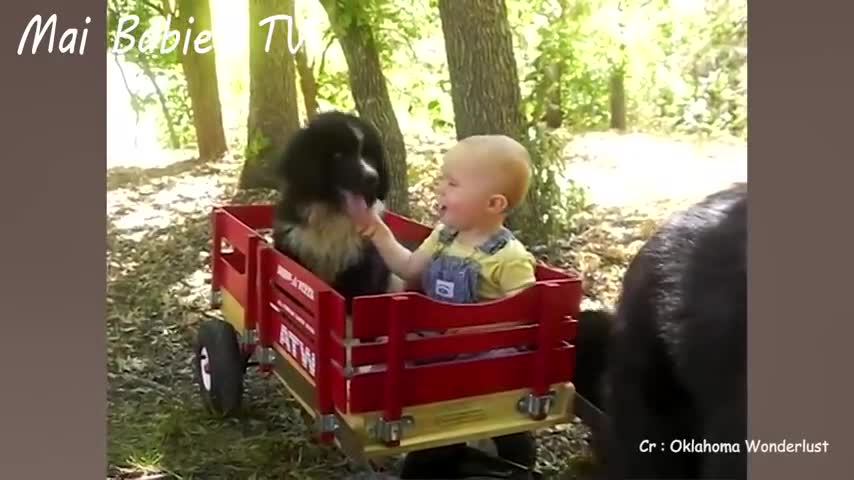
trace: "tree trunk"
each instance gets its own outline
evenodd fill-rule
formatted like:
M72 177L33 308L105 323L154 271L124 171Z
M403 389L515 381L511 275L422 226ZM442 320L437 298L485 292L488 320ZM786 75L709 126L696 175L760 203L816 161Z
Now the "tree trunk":
M208 52L201 54L191 47L186 55L180 54L190 98L199 154L199 158L204 161L219 158L228 151L223 127L221 107L218 88L214 45L212 37L209 43L204 45L212 47ZM186 29L188 20L192 16L195 20L189 27L195 32L212 29L211 13L209 0L178 0L178 9L182 29Z
M521 107L521 96L517 68L513 52L512 36L504 0L439 0L438 5L444 36L451 83L451 93L455 116L456 131L458 140L476 134L504 134L521 141L525 141L524 118Z
M554 235L556 219L555 202L560 200L559 189L553 178L547 175L549 166L553 163L552 152L542 150L534 139L529 138L521 102L520 84L513 49L513 40L504 0L439 0L438 5L444 36L450 76L457 139L482 134L503 134L515 139L527 147L530 153L533 173L526 201L508 216L505 225L520 234L523 241L541 243ZM547 221L543 213L549 213Z
M617 55L616 61L612 61L612 68L609 82L610 100L610 128L623 132L627 129L627 112L625 86L625 75L627 64L626 51L624 13L623 0L618 1L618 26L617 30L619 37L619 51Z
M563 67L561 62L556 62L547 66L544 77L546 94L544 95L545 107L545 113L543 119L548 127L554 129L558 128L562 125L564 114L562 110L561 78Z
M409 215L409 200L405 142L394 112L371 27L364 22L355 22L355 17L364 18L365 12L347 12L346 16L339 15L338 7L335 0L321 0L348 64L350 87L359 115L377 128L382 139L389 163L390 181L390 193L385 203L390 210L403 215ZM349 8L357 8L358 2L350 2ZM343 23L348 19L349 23Z
M277 14L294 15L294 0L249 0L250 42L249 51L250 71L250 91L247 135L246 158L239 182L239 188L277 188L277 184L271 170L286 143L299 128L294 61L288 48L289 44L287 22L277 21L273 24L274 28L269 51L265 51L270 24L258 25L263 19Z
M610 79L610 128L615 129L621 132L625 131L627 127L626 110L625 85L624 80L624 69L622 65L615 65L612 71Z
M317 99L318 89L313 70L313 66L309 64L305 48L300 48L295 55L296 67L299 74L300 88L302 92L307 118L311 118L319 111L319 105ZM294 26L294 30L296 38L301 38L298 29Z

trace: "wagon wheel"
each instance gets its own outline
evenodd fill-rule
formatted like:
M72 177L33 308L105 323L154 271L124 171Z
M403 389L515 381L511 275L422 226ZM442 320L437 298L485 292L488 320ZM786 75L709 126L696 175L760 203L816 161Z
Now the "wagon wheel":
M201 323L194 348L194 370L202 398L209 409L215 413L224 416L230 416L236 414L240 408L243 391L243 378L246 364L244 355L240 350L236 331L229 323L216 319Z

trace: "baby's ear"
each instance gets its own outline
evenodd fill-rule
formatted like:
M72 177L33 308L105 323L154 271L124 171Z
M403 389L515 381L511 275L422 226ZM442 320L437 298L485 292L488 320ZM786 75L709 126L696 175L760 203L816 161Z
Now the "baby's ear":
M500 213L506 211L509 205L506 197L500 194L496 194L491 196L488 203L488 207L496 213Z

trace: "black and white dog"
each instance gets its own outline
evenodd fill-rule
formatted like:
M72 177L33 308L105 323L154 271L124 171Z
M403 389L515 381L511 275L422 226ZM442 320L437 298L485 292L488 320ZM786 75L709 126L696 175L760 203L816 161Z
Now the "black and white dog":
M577 345L578 392L603 408L607 419L601 437L594 436L594 445L609 480L646 479L746 479L745 453L747 396L746 357L747 325L747 186L742 184L711 195L691 207L674 215L647 241L627 268L615 316L600 312L587 312L580 317Z
M387 162L378 132L368 123L356 116L341 112L332 111L318 114L291 138L276 169L281 186L280 197L275 209L273 231L274 247L299 263L332 287L346 299L349 314L353 297L399 290L402 284L389 270L372 244L360 236L352 220L350 209L370 208L381 213L389 188L389 176Z

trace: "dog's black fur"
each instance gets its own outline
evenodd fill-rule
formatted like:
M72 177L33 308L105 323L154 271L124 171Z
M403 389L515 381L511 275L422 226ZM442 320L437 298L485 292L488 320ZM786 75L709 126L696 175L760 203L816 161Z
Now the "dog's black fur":
M625 274L620 300L611 325L606 312L587 313L580 318L577 369L583 374L577 392L603 407L609 421L603 437L593 441L608 480L645 479L746 479L746 469L746 293L747 188L744 184L713 194L697 204L673 216L640 250ZM673 440L738 444L741 453L672 453L669 446ZM640 452L641 441L655 442L653 452Z
M578 328L575 342L576 346L575 353L577 366L573 382L577 392L582 395L595 406L602 408L603 394L601 390L603 382L603 376L607 366L607 354L608 342L613 322L613 313L605 310L586 310L581 312L578 317Z
M364 197L368 207L380 210L389 190L389 176L387 162L379 134L374 127L358 117L347 113L332 111L318 114L291 138L275 171L281 183L279 202L275 206L273 236L274 246L325 281L346 299L349 314L353 297L387 292L390 288L391 274L371 242L360 237L346 211L344 191Z

